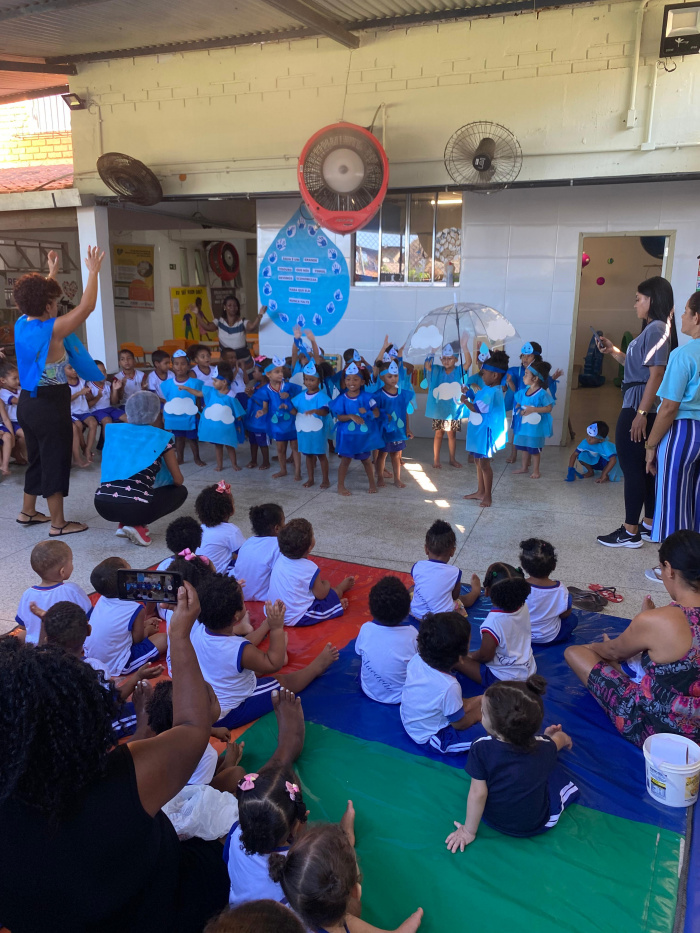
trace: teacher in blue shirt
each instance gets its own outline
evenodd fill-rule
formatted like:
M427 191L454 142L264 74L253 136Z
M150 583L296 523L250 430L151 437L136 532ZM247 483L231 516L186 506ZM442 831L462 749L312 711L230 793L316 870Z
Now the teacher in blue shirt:
M58 301L63 291L54 278L58 268L58 256L53 250L48 254L49 277L34 272L21 277L14 286L14 300L22 313L15 325L15 347L21 386L17 416L26 438L28 461L25 477L23 505L16 522L24 526L50 523L49 538L87 531L87 524L65 520L63 501L69 491L72 445L71 394L64 368L69 362L83 379L100 381L104 378L74 333L95 308L98 294L98 274L105 254L96 247L89 247L85 261L89 273L80 304L64 315L58 318ZM46 497L50 517L36 510L36 496Z
M648 472L656 475L656 502L652 535L652 541L662 541L675 531L682 529L700 531L700 290L689 298L681 319L681 330L690 340L671 352L663 380L657 394L662 400L655 422L646 443L646 459Z

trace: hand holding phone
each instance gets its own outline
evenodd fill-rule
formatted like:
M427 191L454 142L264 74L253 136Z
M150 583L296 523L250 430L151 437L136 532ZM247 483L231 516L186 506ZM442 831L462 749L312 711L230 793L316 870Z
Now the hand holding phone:
M117 571L117 585L119 599L149 603L161 603L176 604L178 588L182 585L182 578L181 574L171 572L127 569Z

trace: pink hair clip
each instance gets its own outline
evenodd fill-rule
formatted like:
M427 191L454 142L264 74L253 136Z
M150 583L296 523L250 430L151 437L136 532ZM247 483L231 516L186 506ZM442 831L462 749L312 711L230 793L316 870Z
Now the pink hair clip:
M187 561L193 560L196 556L189 548L185 548L185 549L178 553L178 556L183 557Z
M293 801L296 799L296 795L300 792L299 786L288 781L286 781L285 786L291 800Z
M255 781L259 776L257 773L249 773L244 776L244 778L240 781L238 786L241 791L246 791L254 789Z
M230 484L222 480L218 484L216 488L216 493L226 494L230 494L231 489Z

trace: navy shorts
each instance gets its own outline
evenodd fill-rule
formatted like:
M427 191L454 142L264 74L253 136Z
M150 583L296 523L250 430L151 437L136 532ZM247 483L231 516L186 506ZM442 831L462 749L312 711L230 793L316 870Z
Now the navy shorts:
M472 743L479 738L487 735L486 731L480 722L464 730L457 730L451 725L446 726L429 739L428 743L430 747L443 754L456 754L468 752Z
M0 433L5 433L10 434L10 430L6 427L4 423L0 422Z
M197 429L185 430L177 430L173 429L171 432L175 438L182 437L187 439L196 440L198 436Z
M124 668L119 676L125 676L135 672L140 667L147 662L158 659L160 653L158 648L151 642L149 638L145 638L140 642L132 644L129 658Z
M542 647L561 643L568 640L576 628L579 620L577 615L573 612L561 620L561 624L560 629L555 638L547 642L533 642L533 644Z
M482 686L487 687L495 683L499 683L500 679L495 676L492 671L487 665L482 663L480 666L481 682Z
M133 702L126 701L118 707L118 718L112 721L112 727L116 734L118 739L130 736L135 732L137 723L136 720L136 712Z
M273 711L272 698L273 691L282 689L281 684L273 677L256 678L256 686L253 692L243 703L231 710L215 724L215 726L233 729L247 724Z
M17 421L11 421L11 423L13 430L15 434L22 430L21 427Z
M406 448L406 440L400 441L390 441L382 448L381 452L390 453L402 451Z
M93 411L89 411L87 412L79 413L72 415L72 420L75 422L85 422L88 418L92 418L97 417Z
M325 620L338 617L342 615L344 611L339 597L335 590L331 588L327 596L323 599L315 599L304 615L293 627L304 627L316 624Z
M267 434L264 432L259 432L247 431L248 437L250 445L256 445L259 447L268 447L268 443Z
M498 826L484 819L484 823L494 829L507 835L522 836L530 837L541 834L556 826L564 810L580 796L579 788L570 779L561 766L557 764L548 779L549 815L544 825L527 834L509 833L507 827Z
M542 449L541 447L535 447L520 445L515 445L515 449L531 454L540 454Z
M469 451L466 452L471 455L475 461L482 459L492 459L492 455L488 454L482 454L476 453Z
M107 417L111 417L114 421L118 421L123 417L125 413L123 409L116 408L116 407L109 406L105 408L91 411L91 414L100 422ZM163 404L161 401L161 409Z

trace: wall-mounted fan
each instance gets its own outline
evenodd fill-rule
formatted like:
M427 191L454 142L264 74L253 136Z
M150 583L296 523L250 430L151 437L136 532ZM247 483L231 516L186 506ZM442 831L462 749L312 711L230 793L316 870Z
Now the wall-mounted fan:
M161 202L163 195L162 187L157 177L148 167L138 160L125 154L116 152L109 152L99 157L97 161L97 169L101 179L110 190L119 195L120 199L145 206L151 206Z
M239 271L240 265L239 256L235 247L229 242L220 241L212 244L209 248L208 256L210 265L216 276L223 281L230 281L234 280Z
M299 158L298 169L299 186L304 202L317 222L324 228L337 233L346 234L360 229L368 223L377 212L387 191L389 176L387 156L375 136L365 128L349 123L338 123L319 130L308 140Z
M511 131L496 123L482 121L468 124L458 129L448 141L444 156L445 167L454 182L472 191L486 193L504 189L516 179L522 167L522 152L519 142Z

